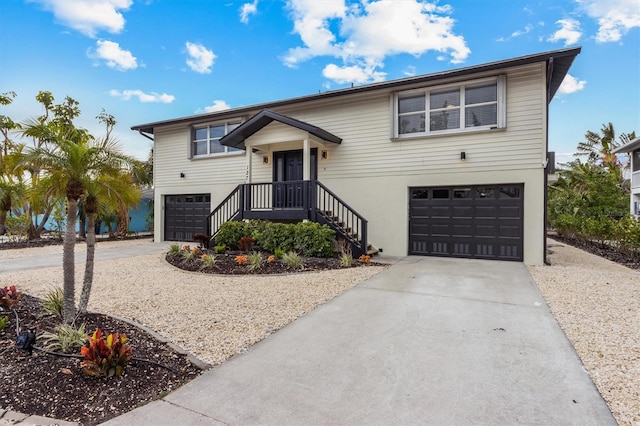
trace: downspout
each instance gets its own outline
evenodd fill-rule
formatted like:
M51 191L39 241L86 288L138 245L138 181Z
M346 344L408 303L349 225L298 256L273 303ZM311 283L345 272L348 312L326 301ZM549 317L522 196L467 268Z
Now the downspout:
M544 203L543 222L544 220L543 229L543 263L549 267L551 264L547 257L547 236L546 229L548 221L548 171L550 170L548 149L549 145L549 106L551 94L550 91L551 77L553 74L554 63L553 62L553 57L548 59L547 68L547 89L546 115L545 133L546 131L545 142L545 155L546 161L544 173Z

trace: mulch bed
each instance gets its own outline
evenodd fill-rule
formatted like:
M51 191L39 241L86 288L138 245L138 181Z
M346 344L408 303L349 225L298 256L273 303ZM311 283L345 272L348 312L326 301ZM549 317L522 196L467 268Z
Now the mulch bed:
M573 237L567 237L554 233L549 235L549 237L557 241L562 242L575 247L633 269L640 269L640 251L635 252L629 252L621 251L607 244Z
M121 377L98 378L85 375L80 366L81 359L56 356L34 350L32 354L16 347L16 322L14 313L5 311L0 314L9 317L9 321L0 333L0 408L7 409L32 415L39 415L89 425L98 424L163 396L199 375L201 370L191 363L186 356L175 352L172 348L138 327L102 314L90 313L79 318L76 324L85 323L87 331L91 334L98 327L105 331L124 333L129 339L133 357L147 359L171 368L171 370L149 362L131 361ZM20 331L25 331L37 325L37 334L46 331L53 332L60 320L42 309L39 299L24 294L17 309Z

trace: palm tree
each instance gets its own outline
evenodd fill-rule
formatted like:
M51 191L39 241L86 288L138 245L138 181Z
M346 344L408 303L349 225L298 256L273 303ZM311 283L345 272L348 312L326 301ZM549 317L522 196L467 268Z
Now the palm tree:
M0 235L4 235L5 231L7 215L15 204L20 202L24 199L27 192L24 183L5 176L0 176Z
M616 133L613 125L610 121L608 124L603 124L599 134L589 130L585 134L585 141L578 143L576 156L580 157L587 156L587 162L605 167L611 173L615 175L619 182L623 182L623 177L622 171L623 166L618 157L614 152L615 149L629 142L630 140L635 138L635 132L628 134L623 133L619 136L619 140L616 140Z
M86 263L82 289L78 309L80 313L86 312L93 281L93 272L95 248L95 219L100 210L104 211L123 210L127 211L129 207L137 204L141 196L139 188L132 184L131 175L127 170L121 170L117 173L97 175L94 180L87 184L87 194L84 200L84 206L87 222L86 244L87 246Z
M83 129L78 129L72 126L54 123L46 129L51 132L47 139L53 143L30 149L24 155L23 162L33 165L47 174L48 186L44 189L47 195L61 194L65 196L67 203L66 230L63 241L64 306L63 311L64 322L70 324L74 321L76 313L75 298L75 273L74 256L76 237L75 233L78 200L85 195L87 186L93 182L99 182L98 176L117 175L132 159L123 153L117 143L108 139L96 141Z

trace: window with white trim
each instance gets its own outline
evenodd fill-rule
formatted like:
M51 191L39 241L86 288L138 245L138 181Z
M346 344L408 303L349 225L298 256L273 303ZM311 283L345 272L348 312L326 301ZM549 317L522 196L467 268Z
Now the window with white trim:
M497 78L485 79L462 84L433 87L396 93L395 98L395 137L418 136L428 134L435 134L501 128L506 127L505 77L501 76Z
M220 139L224 136L232 131L240 125L241 121L235 121L192 127L191 154L192 157L199 157L235 153L241 151L240 149L226 146L220 144Z

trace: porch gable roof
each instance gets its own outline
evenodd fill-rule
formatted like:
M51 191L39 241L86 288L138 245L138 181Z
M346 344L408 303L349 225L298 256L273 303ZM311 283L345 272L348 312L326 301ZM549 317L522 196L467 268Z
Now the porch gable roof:
M281 123L297 128L325 141L337 144L341 143L342 139L323 129L305 122L277 113L267 109L263 109L258 113L219 140L222 145L245 150L245 140L265 127L275 120Z

